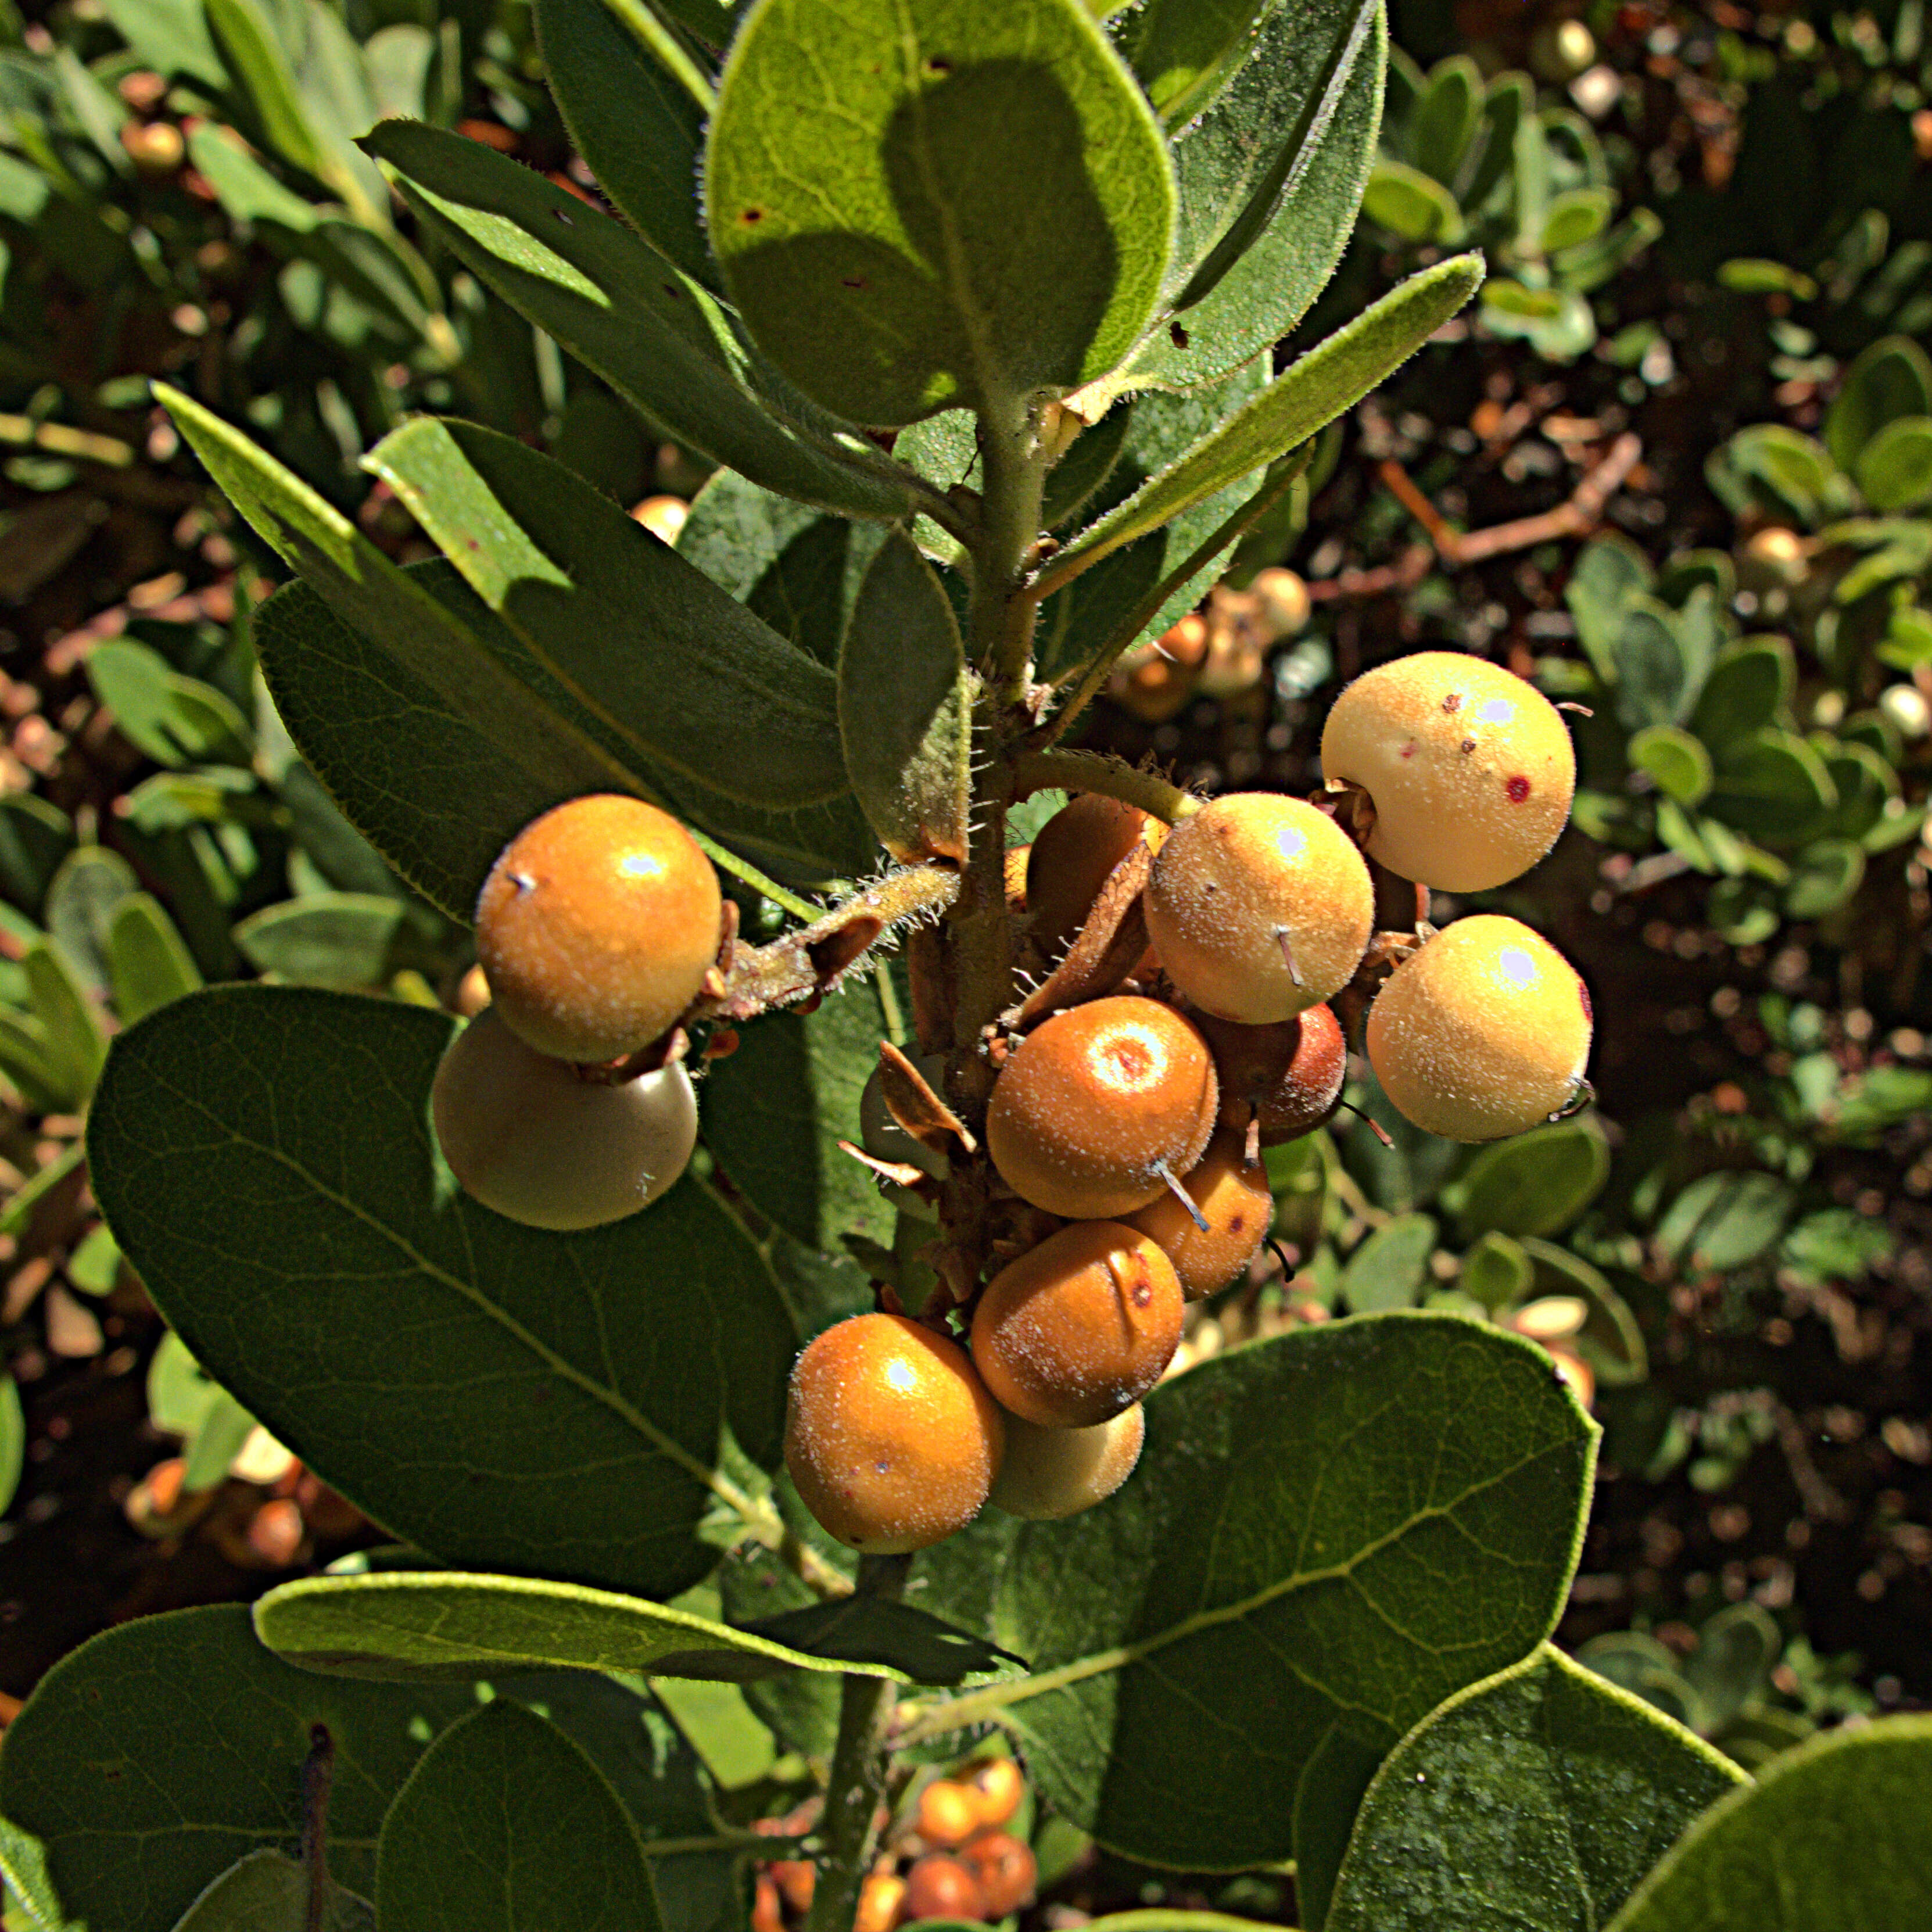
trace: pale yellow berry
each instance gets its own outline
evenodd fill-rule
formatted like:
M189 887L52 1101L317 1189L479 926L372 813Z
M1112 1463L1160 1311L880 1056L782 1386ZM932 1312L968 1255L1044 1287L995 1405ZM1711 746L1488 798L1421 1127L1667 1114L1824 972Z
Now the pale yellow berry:
M1106 1422L1084 1428L1041 1427L1013 1414L1006 1418L1006 1456L988 1500L992 1508L1028 1520L1057 1520L1082 1512L1115 1493L1136 1466L1144 1442L1145 1422L1144 1408L1138 1402Z

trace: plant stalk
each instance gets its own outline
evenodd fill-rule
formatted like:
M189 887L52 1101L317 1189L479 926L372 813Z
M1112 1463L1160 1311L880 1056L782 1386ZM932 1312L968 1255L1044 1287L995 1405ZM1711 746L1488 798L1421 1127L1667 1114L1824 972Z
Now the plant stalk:
M1012 760L1016 796L1022 797L1049 788L1096 793L1127 802L1170 824L1198 812L1203 800L1155 772L1131 766L1119 758L1089 751L1057 749L1020 752Z
M1036 602L1025 591L1028 557L1038 537L1048 458L1028 410L1016 402L997 411L990 408L979 416L982 481L981 524L974 552L971 652L1000 704L1018 704L1025 699Z
M851 1932L860 1890L870 1864L878 1808L884 1794L889 1765L886 1741L896 1703L896 1688L889 1679L848 1675L842 1678L839 1726L823 1814L816 1885L803 1932ZM911 1566L909 1556L862 1556L859 1568L856 1594L890 1601L899 1598Z

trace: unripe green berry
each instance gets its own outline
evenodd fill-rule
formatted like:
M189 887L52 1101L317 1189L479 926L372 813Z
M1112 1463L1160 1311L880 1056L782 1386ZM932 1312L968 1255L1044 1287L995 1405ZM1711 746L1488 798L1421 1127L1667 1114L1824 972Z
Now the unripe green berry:
M900 1554L934 1544L964 1526L984 1504L1004 1453L1004 1419L964 1352L952 1342L904 1316L875 1312L850 1318L820 1333L800 1355L791 1378L784 1442L785 1463L801 1497L824 1528L841 1540L868 1554Z
M1049 1213L1076 1220L1098 1220L1133 1211L1162 1190L1161 1166L1179 1174L1196 1164L1210 1135L1219 1100L1212 1058L1198 1030L1174 1009L1150 999L1120 995L1091 1002L1055 1015L1024 1038L1006 1061L995 1084L986 1120L988 1146L998 1172L1022 1198Z
M1365 843L1369 855L1403 878L1452 892L1475 892L1502 885L1526 872L1550 850L1567 822L1576 779L1574 748L1561 715L1539 692L1504 668L1461 652L1418 652L1378 667L1354 681L1336 700L1324 727L1320 752L1324 777L1360 785L1374 805L1374 824Z
M1085 1428L1042 1427L1011 1414L1006 1418L1006 1454L988 1500L992 1508L1028 1520L1057 1520L1077 1514L1106 1499L1120 1488L1137 1463L1143 1445L1145 1426L1144 1408L1137 1402L1106 1422Z
M691 1004L718 955L722 901L715 870L684 828L668 814L634 797L601 794L568 801L527 825L501 854L479 894L476 922L477 950L499 1012L512 1030L541 1052L579 1063L604 1063L632 1053L663 1035Z
M1589 995L1580 976L1559 952L1528 927L1500 915L1473 915L1435 934L1392 974L1371 1006L1365 1036L1369 1059L1389 1100L1414 1125L1450 1139L1473 1142L1502 1138L1540 1124L1571 1104L1582 1081L1593 1031Z
M584 1079L569 1063L538 1053L512 1032L494 1004L469 1024L444 1056L432 1087L432 1118L437 1141L460 1186L481 1204L526 1226L560 1231L586 1228L622 1219L656 1199L682 1174L694 1147L698 1116L691 1082L680 1063L616 1085Z
M1156 859L1144 900L1149 934L1164 970L1187 998L1208 1013L1251 1025L1280 1022L1327 1000L1349 982L1364 956L1373 923L1373 889L1359 851L1328 814L1300 800L1274 794L1250 793L1223 796L1176 825Z

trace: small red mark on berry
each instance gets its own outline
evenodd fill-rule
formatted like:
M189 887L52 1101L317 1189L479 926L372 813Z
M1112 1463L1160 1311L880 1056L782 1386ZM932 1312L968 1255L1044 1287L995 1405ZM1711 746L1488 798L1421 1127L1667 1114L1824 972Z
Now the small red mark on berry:
M1414 755L1417 747L1414 742L1412 741L1402 746L1399 754L1404 760L1411 758Z
M1580 976L1577 982L1580 1000L1586 1023L1593 1025L1594 1019L1592 1004L1587 986Z
M1530 795L1532 788L1529 780L1526 777L1520 775L1512 776L1505 782L1506 795L1512 803L1520 804L1527 800Z

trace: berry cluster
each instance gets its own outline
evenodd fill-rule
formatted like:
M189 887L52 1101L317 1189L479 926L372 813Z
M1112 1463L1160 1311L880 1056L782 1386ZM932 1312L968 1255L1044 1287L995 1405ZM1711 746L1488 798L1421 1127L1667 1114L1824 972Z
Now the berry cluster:
M898 1926L932 1920L999 1922L1032 1900L1038 1870L1032 1850L1011 1830L1026 1796L1026 1781L1018 1763L1010 1757L982 1757L926 1783L896 1823L882 1808L878 1822L882 1844L872 1869L862 1882L854 1919L854 1932L890 1932ZM817 1868L808 1859L778 1859L765 1864L757 1879L751 1932L781 1932L808 1912L815 1889ZM818 1804L814 1799L787 1816L762 1823L756 1828L777 1834L808 1830L818 1821Z
M1268 1234L1273 1210L1261 1150L1313 1130L1339 1104L1347 1052L1332 1000L1372 994L1364 1045L1390 1103L1424 1130L1471 1142L1520 1132L1574 1103L1591 1041L1590 1005L1579 976L1544 940L1513 919L1476 914L1443 928L1376 934L1375 865L1423 887L1479 892L1516 878L1546 853L1567 820L1575 772L1570 737L1553 706L1508 671L1456 653L1423 652L1370 672L1337 700L1322 742L1327 791L1314 802L1262 793L1223 796L1166 827L1112 797L1079 796L1051 820L1008 880L1009 902L1026 918L1034 959L1078 1004L1030 998L983 1042L998 1071L983 1114L983 1149L938 1096L946 1062L938 1054L868 1088L861 1123L867 1150L908 1208L993 1225L996 1269L985 1283L950 1277L919 1321L895 1309L843 1321L812 1341L794 1371L785 1448L794 1484L819 1522L839 1540L872 1555L914 1551L955 1533L986 1505L1031 1520L1068 1516L1112 1495L1134 1468L1144 1432L1141 1400L1166 1372L1181 1340L1183 1309L1245 1272ZM932 1089L928 1105L896 1106L910 1078ZM1094 960L1114 961L1111 985L1095 982Z
M949 1537L988 1505L1034 1520L1068 1516L1112 1495L1134 1468L1143 1440L1142 1399L1168 1371L1181 1340L1184 1306L1224 1288L1255 1262L1274 1213L1262 1150L1314 1130L1339 1105L1347 1060L1342 1022L1368 1008L1361 1042L1389 1102L1418 1127L1466 1142L1518 1133L1575 1103L1591 1040L1590 1003L1576 973L1544 940L1511 918L1478 914L1436 931L1426 923L1426 889L1480 892L1515 879L1546 854L1566 822L1575 776L1570 737L1555 708L1508 671L1460 654L1431 651L1370 671L1337 699L1322 739L1326 790L1311 802L1264 793L1186 802L1174 826L1099 793L1076 796L1006 865L1006 906L1021 935L1019 964L1043 977L971 1044L913 1059L888 1046L860 1106L862 1152L902 1210L936 1221L935 1290L916 1318L886 1289L879 1311L837 1323L805 1348L791 1378L784 1456L799 1495L832 1536L868 1554L906 1553ZM716 970L731 924L711 863L675 820L634 798L589 796L556 808L519 833L491 869L477 908L478 955L492 998L445 1057L432 1096L435 1132L458 1182L486 1206L536 1227L579 1229L620 1218L662 1193L688 1162L698 1126L680 1023L725 983ZM1377 870L1418 886L1414 930L1377 932Z

